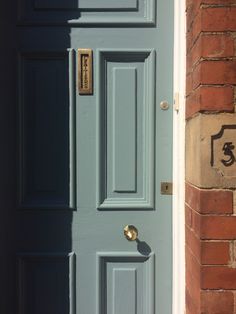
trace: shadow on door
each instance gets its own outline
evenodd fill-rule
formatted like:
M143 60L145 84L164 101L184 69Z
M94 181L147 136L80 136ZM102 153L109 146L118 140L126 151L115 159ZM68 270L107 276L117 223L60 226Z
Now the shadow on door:
M74 120L74 89L72 60L73 54L67 51L70 46L70 28L66 26L51 27L53 26L32 26L30 22L34 22L34 9L41 5L47 5L46 1L35 1L34 6L32 1L18 1L20 11L24 10L31 21L26 25L17 24L17 1L0 1L0 40L1 44L0 75L1 104L0 109L0 141L1 145L0 164L0 206L1 210L0 227L0 279L0 313L49 314L66 314L73 306L72 289L75 264L71 238L71 228L73 212L76 208L75 199L76 192L74 158L74 140L73 136ZM62 23L79 13L71 11L72 16L64 15ZM78 1L70 0L71 9L77 7Z

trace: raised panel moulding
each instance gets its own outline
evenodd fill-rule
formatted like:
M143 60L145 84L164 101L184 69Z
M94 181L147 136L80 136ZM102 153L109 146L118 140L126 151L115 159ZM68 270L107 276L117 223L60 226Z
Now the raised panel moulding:
M96 26L105 24L120 25L134 25L154 26L156 14L155 9L155 0L148 0L144 1L134 0L19 0L18 11L18 20L19 24L40 25L68 25L72 24L73 26L86 24L96 24Z
M22 52L19 57L19 161L19 180L18 184L19 198L19 208L26 209L75 209L75 176L74 121L75 100L74 71L74 50L62 52Z
M148 256L143 256L136 253L124 252L116 252L112 253L104 252L98 252L97 257L97 314L106 314L110 313L117 314L123 313L136 314L154 314L154 293L155 289L154 284L155 260L153 252Z
M75 255L72 251L71 253L21 253L17 256L18 262L18 300L19 314L27 314L56 313L75 314L75 264Z
M97 128L97 206L99 210L132 209L142 209L151 210L155 209L154 198L155 170L154 110L155 54L154 50L99 50L98 55L97 83L98 97Z

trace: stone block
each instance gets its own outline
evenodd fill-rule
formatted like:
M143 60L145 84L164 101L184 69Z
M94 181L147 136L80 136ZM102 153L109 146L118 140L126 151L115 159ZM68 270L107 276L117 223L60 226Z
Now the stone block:
M199 187L206 188L236 188L236 114L231 114L223 113L221 114L201 114L187 121L186 130L186 180L190 183Z

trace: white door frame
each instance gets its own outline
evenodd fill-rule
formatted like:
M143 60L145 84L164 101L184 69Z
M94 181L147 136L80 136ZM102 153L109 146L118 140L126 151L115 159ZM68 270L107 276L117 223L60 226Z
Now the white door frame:
M173 192L174 190L173 199L173 292L173 301L172 299L173 309L172 314L185 314L185 217L184 212L185 188L185 93L186 71L186 31L185 0L174 0L174 81L174 101L175 99L173 118Z

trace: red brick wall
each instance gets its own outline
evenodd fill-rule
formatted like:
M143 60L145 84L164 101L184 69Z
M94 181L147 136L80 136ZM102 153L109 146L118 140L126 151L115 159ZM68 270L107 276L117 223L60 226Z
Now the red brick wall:
M219 189L201 189L187 181L186 186L186 314L236 314L236 212L233 205L233 190ZM200 114L216 114L222 112L234 112L236 77L236 0L187 0L187 73L186 104L186 120L192 119Z

